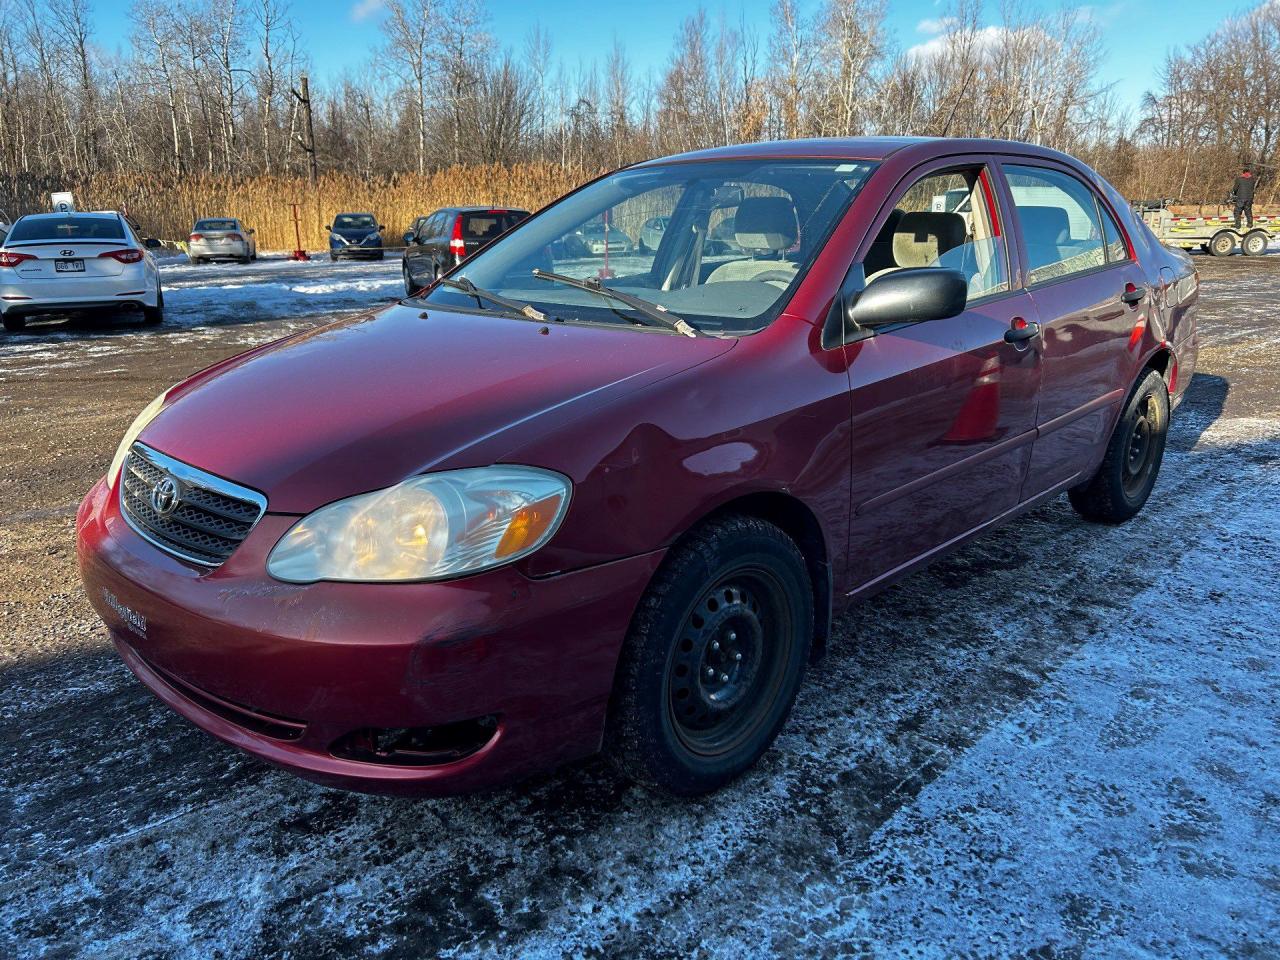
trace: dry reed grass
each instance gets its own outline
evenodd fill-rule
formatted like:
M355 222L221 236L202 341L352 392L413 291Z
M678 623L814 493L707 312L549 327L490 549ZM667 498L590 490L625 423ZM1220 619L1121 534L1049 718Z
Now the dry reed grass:
M140 224L145 234L167 240L185 240L196 218L233 215L255 230L260 250L293 250L295 243L291 204L297 201L301 241L305 250L328 249L326 226L339 211L373 212L388 228L384 236L387 246L399 246L402 234L415 217L452 204L494 204L535 210L594 176L595 172L565 169L555 164L525 164L516 166L481 165L453 167L426 175L402 174L385 179L367 180L345 174L326 174L312 188L303 177L223 178L203 175L179 177L171 175L103 174L72 185L78 209L123 209ZM47 196L31 196L15 214L47 209Z

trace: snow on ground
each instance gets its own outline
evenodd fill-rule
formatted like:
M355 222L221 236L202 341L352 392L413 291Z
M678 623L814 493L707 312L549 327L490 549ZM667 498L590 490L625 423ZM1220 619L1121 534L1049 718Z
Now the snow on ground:
M0 766L0 956L131 957L766 957L781 956L1098 958L1280 958L1280 359L1265 344L1280 330L1280 261L1205 261L1201 368L1175 421L1159 484L1148 510L1120 528L1083 524L1060 498L907 579L839 620L827 656L811 668L790 722L759 768L713 797L671 802L619 781L598 759L491 794L447 800L394 800L324 790L270 769L201 734L155 701L116 659L78 590L68 538L75 499L98 473L129 413L182 369L301 320L181 325L178 333L124 333L135 349L127 356L91 352L104 337L0 340L0 359L41 372L0 386L16 403L10 427L0 422L0 486L14 492L0 520L0 602L9 630L0 642L0 738L14 757ZM124 389L141 380L93 437L106 451L84 457L80 412L106 379ZM205 340L174 339L203 328Z

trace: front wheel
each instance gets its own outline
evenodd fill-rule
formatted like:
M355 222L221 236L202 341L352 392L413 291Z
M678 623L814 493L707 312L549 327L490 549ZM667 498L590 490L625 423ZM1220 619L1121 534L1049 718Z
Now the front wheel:
M402 266L403 282L407 296L413 296L419 288L413 282L407 264Z
M1209 243L1209 251L1213 256L1222 257L1228 256L1234 252L1235 246L1235 236L1229 231L1223 230L1213 236Z
M1166 383L1158 371L1149 370L1132 393L1110 440L1101 466L1089 481L1068 491L1070 502L1077 512L1088 520L1114 524L1122 523L1137 514L1145 504L1155 484L1164 453L1169 423L1169 397Z
M814 632L813 594L804 558L794 542L778 528L758 518L728 517L705 525L671 550L639 605L620 658L606 732L606 752L627 776L668 793L687 797L715 790L750 768L772 743L791 710L807 662Z
M3 326L6 331L11 332L19 332L25 330L26 326L26 321L24 317L20 316L3 316Z

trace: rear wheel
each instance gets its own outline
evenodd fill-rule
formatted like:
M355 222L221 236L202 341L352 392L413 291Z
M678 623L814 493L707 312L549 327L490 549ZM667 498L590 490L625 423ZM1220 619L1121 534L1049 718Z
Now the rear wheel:
M704 526L671 551L640 603L621 656L606 731L606 751L629 777L675 795L696 795L716 789L751 767L773 741L792 707L808 657L814 631L812 590L803 556L793 541L774 525L752 517L727 517Z
M1259 230L1253 230L1246 234L1241 244L1242 252L1248 256L1260 256L1266 253L1269 242L1269 237L1265 231Z
M1124 522L1138 513L1146 502L1156 481L1164 452L1169 422L1169 400L1167 386L1159 371L1149 370L1131 394L1110 440L1101 466L1088 482L1069 491L1070 504L1086 519L1113 524Z
M162 288L158 285L157 288L157 304L153 307L143 304L143 322L147 325L157 325L163 322L164 316L164 300Z
M1224 230L1214 235L1209 242L1209 251L1213 256L1223 257L1231 255L1234 251L1236 243L1234 235L1229 231Z
M26 321L24 317L20 316L3 316L3 326L6 331L11 332L18 332L26 329Z

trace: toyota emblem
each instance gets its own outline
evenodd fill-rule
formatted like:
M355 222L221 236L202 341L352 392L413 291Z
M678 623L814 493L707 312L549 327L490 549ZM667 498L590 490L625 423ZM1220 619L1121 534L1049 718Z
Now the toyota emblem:
M60 256L68 257L73 256L75 252L74 249L64 249L59 251Z
M172 514L181 505L181 490L177 481L173 477L167 476L154 486L150 494L150 504L156 514L162 517Z

